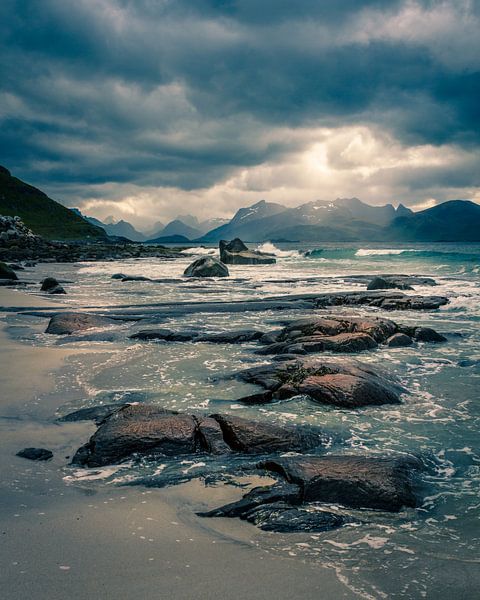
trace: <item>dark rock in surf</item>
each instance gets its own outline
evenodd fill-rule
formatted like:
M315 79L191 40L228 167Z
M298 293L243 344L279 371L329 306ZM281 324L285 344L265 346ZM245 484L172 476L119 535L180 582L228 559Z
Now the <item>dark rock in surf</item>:
M188 331L174 331L164 328L151 330L142 330L130 336L130 339L149 340L160 340L176 342L200 342L220 344L227 344L244 343L258 340L264 334L256 330L237 330L207 334L192 330Z
M62 313L58 313L51 318L45 333L60 335L70 334L81 331L87 330L91 328L104 327L114 324L114 320L96 315L85 313L66 312Z
M129 405L123 403L121 404L109 404L93 407L80 409L78 410L63 416L57 419L58 422L74 422L90 420L94 421L98 425L113 414L114 412Z
M41 283L41 291L45 292L49 294L66 294L64 289L55 278L51 277L46 277Z
M412 338L407 335L403 333L397 333L387 339L386 344L388 346L394 348L411 346L413 342Z
M414 290L409 284L400 282L390 279L385 278L378 276L373 279L368 283L367 288L368 291L374 290L395 289L410 290Z
M338 503L353 508L369 508L397 512L403 507L414 507L418 505L418 500L414 492L413 479L415 472L422 469L419 459L400 457L363 457L343 455L341 456L309 457L304 456L279 458L262 462L258 466L283 477L289 482L300 486L303 502L314 502Z
M233 452L248 454L257 454L307 450L325 444L328 438L315 428L281 426L225 415L200 416L174 413L155 406L143 405L128 405L116 410L104 419L95 433L86 445L79 449L72 460L73 464L95 467L118 463L135 455L146 456L154 454L177 456L197 453L226 454Z
M116 273L111 276L111 279L117 280L121 280L127 277L128 276L122 273Z
M419 327L414 330L414 336L413 336L416 341L423 342L438 343L447 341L445 337L434 330L434 329L426 327Z
M5 263L0 261L0 279L13 280L18 280L18 278L14 270L9 266Z
M184 272L184 276L189 277L229 277L229 271L225 264L210 256L206 256L196 260L190 265L187 268Z
M249 250L247 246L238 238L233 239L235 240L229 241L221 240L219 243L220 257L221 261L226 264L242 265L265 264L272 264L276 263L276 258L271 254L265 253L255 250Z
M273 399L287 399L300 395L308 396L315 403L332 405L341 408L357 408L371 405L394 404L400 403L399 393L401 388L387 381L364 365L344 362L340 363L328 360L315 360L299 359L295 361L283 362L251 368L236 374L241 380L259 385L272 394L266 397L267 402Z
M150 278L145 276L127 275L126 275L121 278L122 283L123 282L139 281L142 282L149 282L154 281Z
M49 460L53 457L53 453L50 450L42 448L36 448L30 447L22 450L17 453L17 456L31 460L36 461L45 461Z

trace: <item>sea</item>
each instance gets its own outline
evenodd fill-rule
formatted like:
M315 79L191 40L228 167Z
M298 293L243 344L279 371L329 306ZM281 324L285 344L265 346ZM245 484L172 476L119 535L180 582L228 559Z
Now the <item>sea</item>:
M218 248L201 246L182 250L183 258L172 260L151 258L69 264L38 264L27 276L36 281L51 274L63 281L67 294L53 298L64 308L88 310L119 311L135 308L138 313L165 303L249 300L294 294L365 290L367 281L358 275L413 274L434 278L437 286L417 286L406 294L445 295L450 303L434 311L383 311L377 308L343 307L313 310L315 314L368 315L389 318L403 324L432 327L447 336L447 342L394 349L383 346L354 358L398 381L404 389L401 405L345 410L317 405L301 397L264 406L246 407L236 401L255 388L230 377L233 372L271 360L254 354L255 344L221 345L194 343L139 342L128 338L132 332L148 326L129 321L94 334L55 336L44 334L45 318L12 313L6 317L10 334L26 345L82 347L56 377L56 394L61 399L56 417L80 408L121 401L149 402L180 411L223 412L280 423L317 425L331 434L332 443L326 452L378 456L391 455L418 455L426 466L421 485L422 505L393 514L379 511L349 511L339 506L327 507L352 516L352 524L324 533L265 533L246 523L252 543L265 552L331 568L342 582L362 598L448 598L473 598L470 590L480 588L480 244L438 243L434 244L266 243L249 245L277 256L275 265L230 266L230 278L203 280L183 278L183 271L193 259L203 255L218 256ZM123 485L141 485L160 488L196 476L208 486L212 474L228 473L228 463L202 457L189 461L133 461L107 469L79 469L64 465L64 485L109 486L111 494L120 493ZM311 310L222 313L196 313L165 319L161 327L215 332L241 328L276 329L284 320L312 316ZM117 272L159 280L122 282L111 276ZM27 287L34 307L39 288ZM201 521L201 527L215 527L215 519Z

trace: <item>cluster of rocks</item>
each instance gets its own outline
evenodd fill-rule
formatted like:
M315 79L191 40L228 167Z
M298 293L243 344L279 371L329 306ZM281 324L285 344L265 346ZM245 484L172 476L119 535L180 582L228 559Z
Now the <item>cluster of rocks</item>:
M267 333L258 340L267 346L256 352L260 354L282 354L301 355L329 351L345 353L351 353L374 349L381 343L391 347L412 346L413 341L432 342L441 342L446 341L445 337L430 328L401 325L387 319L373 318L328 316L302 319L293 321L281 330Z
M367 290L401 289L402 290L413 290L413 285L428 286L435 286L436 284L435 280L431 278L412 275L381 275L373 278L367 285Z
M0 247L7 246L17 243L34 243L40 240L39 236L36 236L23 222L18 216L0 216Z
M90 419L97 421L98 428L89 441L76 452L71 464L78 466L100 467L142 457L171 457L204 454L222 457L225 465L229 456L261 457L261 461L244 463L243 468L276 478L278 482L270 486L254 488L239 501L200 515L211 517L238 517L271 531L321 531L340 526L352 519L329 511L325 504L339 503L347 507L397 511L404 507L414 507L419 502L413 486L415 472L421 468L421 463L413 458L399 457L372 457L340 455L319 455L331 441L319 428L304 426L281 426L224 414L201 415L176 413L153 405L137 404L117 407L100 407L96 409L83 409L62 418L63 422Z
M365 292L343 292L328 294L320 294L314 301L315 308L325 308L331 306L364 306L380 308L384 310L434 310L448 303L448 298L441 296L421 296L407 295L401 292L396 292L369 291Z

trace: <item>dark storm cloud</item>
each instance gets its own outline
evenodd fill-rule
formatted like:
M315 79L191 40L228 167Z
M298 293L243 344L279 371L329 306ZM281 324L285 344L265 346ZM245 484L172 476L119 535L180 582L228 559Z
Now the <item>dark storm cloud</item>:
M302 148L303 139L282 132L280 128L336 127L361 123L382 128L406 144L453 144L473 148L480 142L480 76L476 38L469 33L478 23L479 2L422 2L338 0L334 2L275 0L186 0L155 2L144 0L43 0L3 0L0 6L0 162L40 185L55 181L95 184L111 181L192 189L211 186L237 169L280 159ZM426 15L424 24L400 34L390 20L410 9ZM427 13L440 7L443 12L430 20Z

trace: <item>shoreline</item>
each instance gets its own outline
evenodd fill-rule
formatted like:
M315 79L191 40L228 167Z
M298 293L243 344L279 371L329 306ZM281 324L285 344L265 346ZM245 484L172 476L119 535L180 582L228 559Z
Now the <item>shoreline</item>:
M359 598L340 581L333 570L271 554L256 547L251 539L259 533L254 527L242 522L206 523L195 516L191 506L203 506L207 499L204 486L198 482L164 489L153 489L99 486L92 488L80 481L74 485L64 480L66 456L95 430L91 423L55 424L47 415L53 415L58 401L54 391L55 377L64 367L68 356L90 351L85 349L43 348L22 344L9 337L2 322L0 333L3 371L8 377L1 387L8 390L7 414L0 420L3 444L1 466L2 510L0 520L3 536L0 583L6 600L34 597L40 600L101 598L163 597L167 595L180 599L253 597L258 598ZM54 450L54 459L47 463L34 463L15 456L15 452L38 441ZM208 487L208 503L212 506L238 497L240 492L230 486ZM0 290L0 306L15 300L16 307L32 302L29 295L14 291ZM34 303L47 307L55 304L39 298ZM37 405L39 395L42 401L40 411Z

